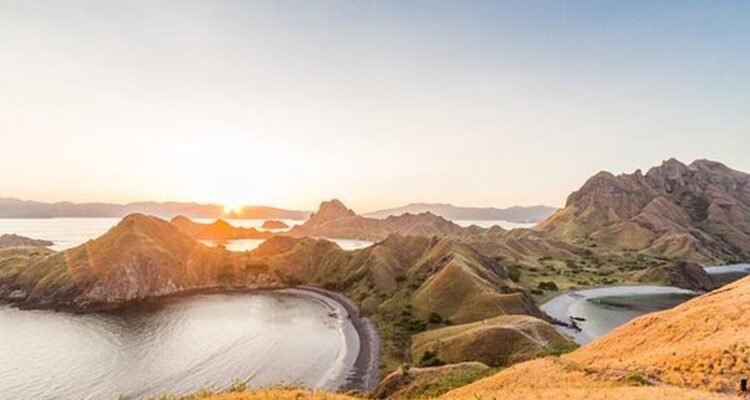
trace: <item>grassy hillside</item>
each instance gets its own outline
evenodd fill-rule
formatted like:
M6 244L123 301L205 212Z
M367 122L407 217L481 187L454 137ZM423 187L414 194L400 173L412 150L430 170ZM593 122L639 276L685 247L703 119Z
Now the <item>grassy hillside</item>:
M492 376L449 392L439 398L444 399L471 399L475 400L496 399L540 400L547 399L643 400L674 399L686 400L701 399L728 399L723 395L665 385L651 385L641 380L638 376L605 371L598 371L579 364L571 363L558 358L551 357L519 364Z
M548 354L557 354L573 350L577 345L559 333L550 325L536 318L524 315L507 315L472 323L441 328L414 335L411 348L412 359L425 364L440 362L453 363L468 361L478 361L494 367L502 367Z
M542 313L534 304L528 291L509 280L506 269L492 260L484 257L468 246L448 239L391 235L385 240L365 249L347 252L330 242L308 239L272 238L251 254L253 261L267 266L287 283L303 283L343 292L360 305L361 309L372 317L379 329L384 343L384 371L392 371L404 362L413 362L408 351L412 334L457 323L472 322L505 314L524 314L542 317Z
M739 377L750 372L750 278L746 278L682 304L673 309L644 316L624 325L608 335L568 356L571 361L588 365L592 367L636 372L668 384L721 391L731 391L736 385Z

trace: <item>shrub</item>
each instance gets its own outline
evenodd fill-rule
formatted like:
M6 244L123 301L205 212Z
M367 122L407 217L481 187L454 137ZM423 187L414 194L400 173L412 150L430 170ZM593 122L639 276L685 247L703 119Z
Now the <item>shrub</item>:
M425 351L420 359L419 366L424 367L433 367L445 365L445 362L441 360L438 356L437 351Z
M514 282L519 282L521 277L522 273L521 267L518 265L511 265L508 269L508 275L510 279Z
M538 283L538 289L542 290L553 291L557 291L558 287L555 282L551 281L543 281Z

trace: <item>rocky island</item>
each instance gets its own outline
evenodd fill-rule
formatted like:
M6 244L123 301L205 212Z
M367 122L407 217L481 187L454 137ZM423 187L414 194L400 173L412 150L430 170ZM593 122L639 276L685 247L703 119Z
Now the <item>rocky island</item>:
M277 230L288 229L290 225L288 225L282 221L276 220L267 220L262 224L262 228L268 230Z
M54 245L53 241L34 239L14 234L4 234L0 236L0 248L23 247L47 247Z

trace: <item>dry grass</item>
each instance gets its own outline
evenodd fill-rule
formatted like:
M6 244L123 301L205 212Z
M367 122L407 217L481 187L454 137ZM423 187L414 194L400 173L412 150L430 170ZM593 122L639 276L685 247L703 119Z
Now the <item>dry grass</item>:
M336 394L327 392L296 389L270 389L266 390L260 390L238 393L232 393L209 396L202 398L206 400L299 400L303 399L318 400L352 400L357 398L341 394Z
M694 299L668 311L650 314L635 320L597 341L567 356L568 360L596 368L637 371L665 383L714 391L733 391L741 377L750 372L750 277Z
M629 375L599 371L560 359L551 357L517 365L497 374L445 394L440 399L472 399L476 400L505 399L577 399L626 400L689 399L726 399L732 397L724 395L668 386L642 386L640 381L629 379Z
M473 323L436 329L415 335L412 340L411 354L413 360L418 360L426 352L434 352L443 361L450 363L469 361L479 361L492 366L503 366L531 359L543 354L558 353L574 348L575 344L559 333L549 324L536 318L523 315L508 315L485 320Z

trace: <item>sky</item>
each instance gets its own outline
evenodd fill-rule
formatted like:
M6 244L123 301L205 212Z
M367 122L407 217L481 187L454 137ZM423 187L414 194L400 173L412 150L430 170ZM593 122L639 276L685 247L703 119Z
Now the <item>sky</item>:
M84 1L0 0L0 185L0 196L49 201L106 201L169 200L270 205L311 210L322 200L338 197L359 212L420 201L478 206L563 205L567 195L600 169L620 173L651 167L672 156L687 162L700 158L718 160L738 170L750 171L750 2L742 1L361 1Z

